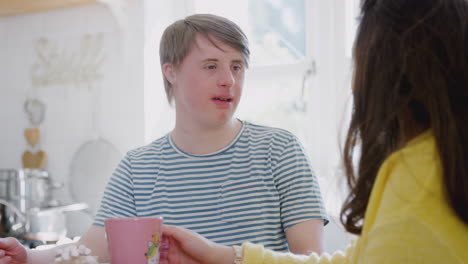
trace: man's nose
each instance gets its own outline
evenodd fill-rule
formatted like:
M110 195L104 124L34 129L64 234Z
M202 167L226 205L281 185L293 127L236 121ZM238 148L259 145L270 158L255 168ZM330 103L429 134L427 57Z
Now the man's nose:
M233 73L230 68L229 66L228 68L224 68L219 71L218 82L218 87L225 87L229 88L233 86L235 82L235 77L234 79Z

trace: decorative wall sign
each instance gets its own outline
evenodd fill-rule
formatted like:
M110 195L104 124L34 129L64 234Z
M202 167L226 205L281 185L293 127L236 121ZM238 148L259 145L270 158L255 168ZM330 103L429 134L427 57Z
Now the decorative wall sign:
M103 47L103 33L94 35L88 34L83 36L80 42L78 50L74 51L67 50L66 48L59 48L57 44L45 38L39 39L35 44L35 50L38 62L32 65L31 70L31 79L34 86L65 85L71 84L80 85L88 85L91 83L102 79L101 68L104 60Z

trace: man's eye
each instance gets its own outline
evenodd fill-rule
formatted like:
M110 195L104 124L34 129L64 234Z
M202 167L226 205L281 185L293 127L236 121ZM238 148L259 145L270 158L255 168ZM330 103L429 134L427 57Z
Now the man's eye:
M207 69L216 69L216 66L214 65L209 65L208 64Z
M236 71L238 71L242 69L242 67L238 65L234 65L236 66L233 66L233 69Z

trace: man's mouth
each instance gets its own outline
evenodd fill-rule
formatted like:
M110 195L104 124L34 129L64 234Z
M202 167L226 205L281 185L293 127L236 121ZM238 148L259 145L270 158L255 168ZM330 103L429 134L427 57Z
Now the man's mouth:
M224 98L214 97L213 100L216 100L224 102L231 102L232 100L232 98Z

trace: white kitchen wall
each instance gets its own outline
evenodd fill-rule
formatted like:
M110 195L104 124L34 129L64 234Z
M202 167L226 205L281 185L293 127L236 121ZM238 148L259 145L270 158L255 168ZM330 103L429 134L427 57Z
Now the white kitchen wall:
M166 134L173 128L175 113L173 108L168 104L164 89L159 57L159 42L165 28L176 20L183 17L183 0L161 1L146 0L144 10L145 24L144 22L145 30L144 52L145 64L144 80L145 94L144 98L145 118L145 142L148 143Z
M143 1L129 1L122 11L129 17L125 25L119 24L105 5L93 5L11 17L0 18L0 168L21 168L21 155L28 148L22 132L30 125L23 107L25 100L32 97L39 99L46 105L45 119L39 128L41 132L39 144L33 151L44 150L48 155L46 168L55 180L66 183L70 181L70 168L72 164L72 158L81 145L90 140L100 137L112 143L122 156L128 150L144 143L143 72L143 42L144 38L143 15ZM102 50L97 54L104 60L97 71L103 76L101 80L84 83L73 83L34 85L31 75L33 65L39 64L44 69L37 51L37 43L39 39L47 39L49 48L41 50L50 59L53 49L67 59L74 55L80 57L84 49L82 41L87 35L95 38L102 37ZM91 223L90 217L82 217L83 213L71 213L70 235L75 235ZM64 202L72 202L66 187L55 193ZM82 192L94 192L93 182L88 182L90 187ZM73 72L79 75L79 62ZM111 175L100 175L105 179Z

